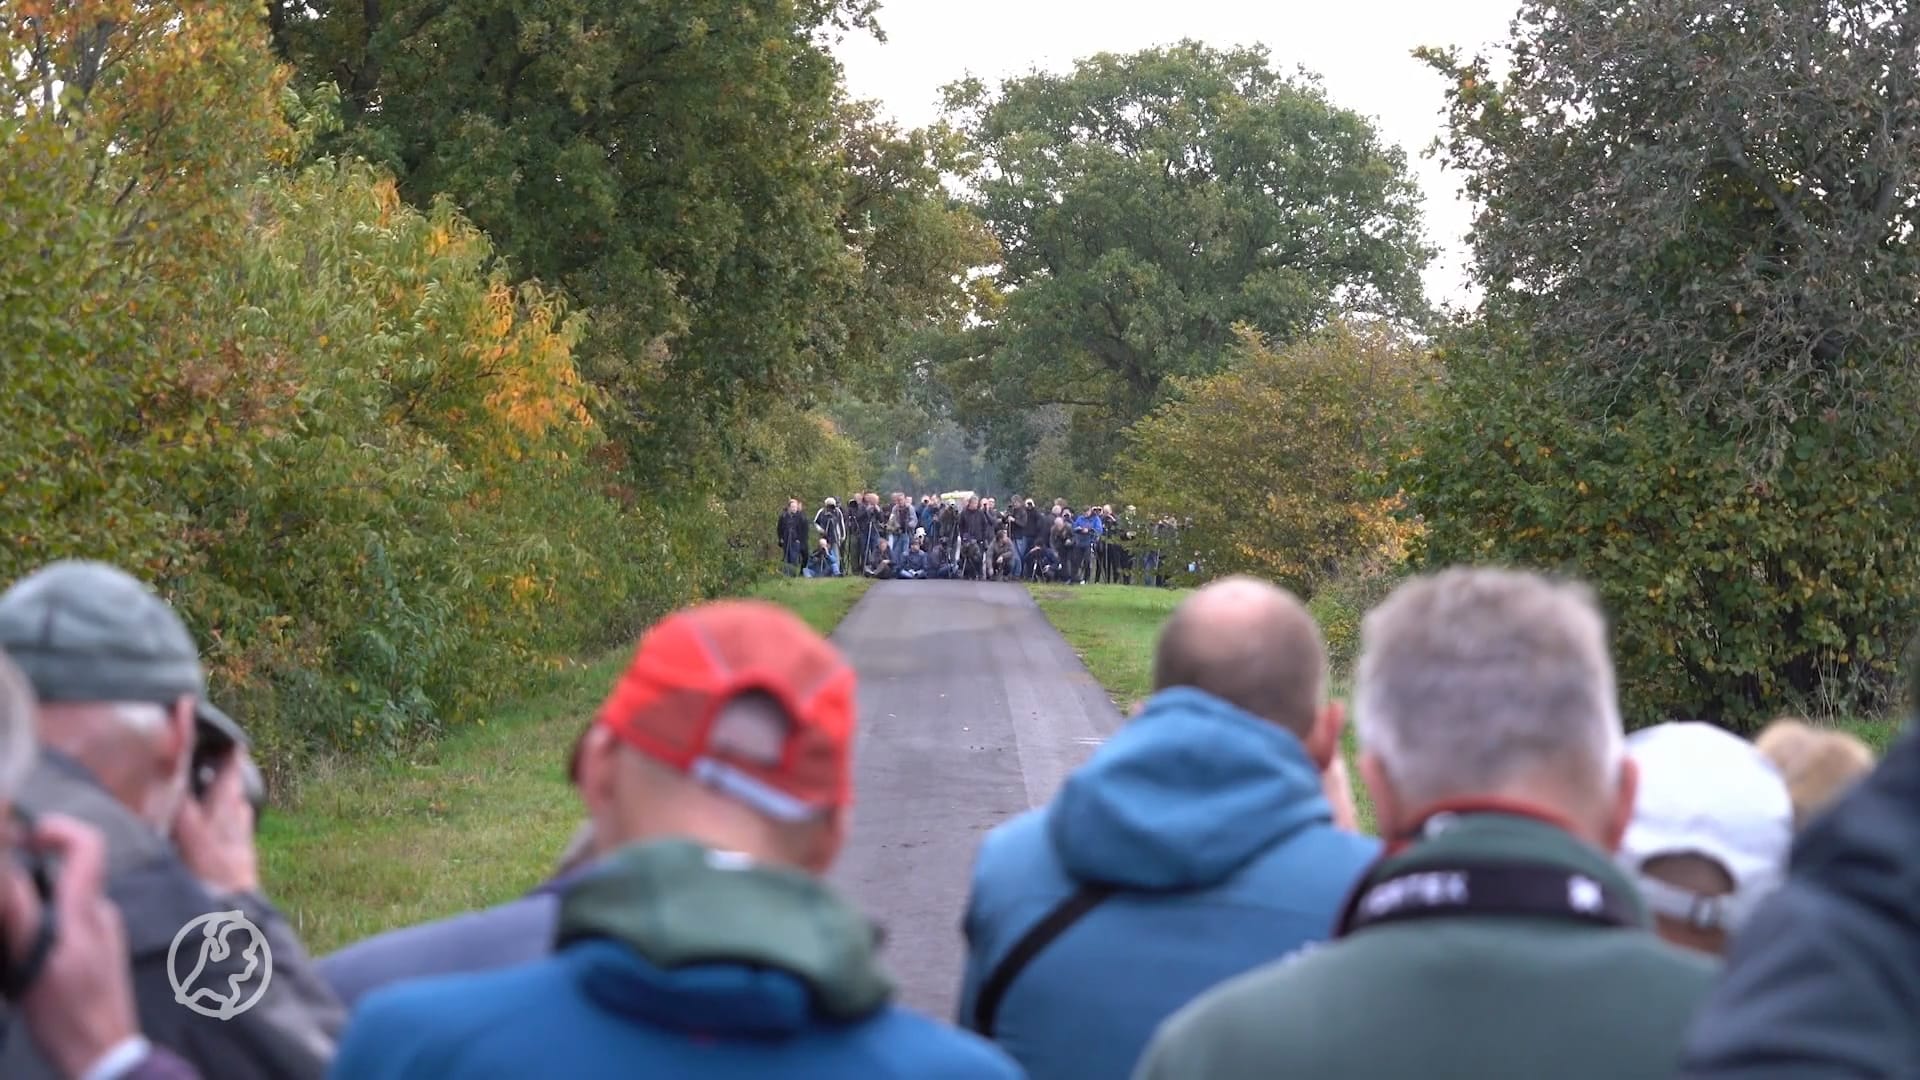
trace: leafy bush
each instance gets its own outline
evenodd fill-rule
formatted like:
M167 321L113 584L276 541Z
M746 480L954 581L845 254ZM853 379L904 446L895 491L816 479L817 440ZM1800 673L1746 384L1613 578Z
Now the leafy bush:
M865 450L841 433L831 421L818 413L790 405L774 408L748 425L734 491L724 505L721 521L728 551L736 561L727 572L737 575L764 572L781 558L776 537L776 523L789 498L800 498L809 520L822 499L830 494L842 500L868 483Z
M671 607L738 581L743 569L707 496L626 489L620 456L591 419L596 399L574 368L578 323L555 293L511 283L487 238L444 202L423 212L404 205L388 175L358 162L289 167L326 105L291 97L266 53L258 9L238 0L190 4L66 4L38 26L47 42L0 75L0 331L10 351L0 370L0 575L11 580L57 557L105 558L154 582L180 609L204 646L217 697L243 717L275 769L313 748L379 748L417 737ZM827 445L830 464L849 456L830 439L770 441L771 475ZM62 91L48 91L33 73L44 58Z
M1745 725L1789 709L1872 712L1884 705L1920 594L1920 552L1912 538L1920 481L1909 456L1871 453L1852 425L1805 417L1795 425L1784 465L1756 473L1725 433L1669 400L1611 419L1576 416L1519 371L1502 352L1469 348L1451 352L1446 392L1401 476L1426 526L1423 561L1517 564L1567 572L1592 582L1611 615L1624 709L1635 724L1689 717Z
M1382 601L1405 576L1403 563L1354 565L1325 583L1307 602L1307 607L1321 629L1329 654L1330 661L1336 673L1348 672L1358 655L1361 625L1367 612Z
M1424 353L1386 327L1338 323L1285 349L1274 350L1256 333L1242 328L1237 360L1220 374L1175 382L1177 398L1131 427L1117 472L1123 500L1152 515L1172 511L1192 520L1182 535L1209 574L1245 572L1276 580L1305 597L1349 566L1399 562L1410 527L1395 514L1399 498L1378 483L1396 445L1415 419L1429 381Z

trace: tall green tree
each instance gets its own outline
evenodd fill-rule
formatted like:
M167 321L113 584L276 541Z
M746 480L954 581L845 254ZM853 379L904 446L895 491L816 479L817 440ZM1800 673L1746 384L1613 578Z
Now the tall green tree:
M1474 274L1493 313L1523 321L1543 372L1580 399L1623 411L1670 394L1776 460L1804 417L1844 423L1867 435L1915 391L1920 330L1920 247L1912 241L1920 213L1920 7L1902 0L1789 0L1761 5L1685 0L1653 4L1533 1L1523 5L1514 24L1507 76L1495 79L1488 61L1435 52L1424 54L1453 84L1446 155L1482 208L1474 228Z
M1223 366L1242 323L1284 344L1344 310L1414 320L1424 312L1419 273L1431 254L1421 241L1416 189L1400 152L1383 142L1364 117L1333 105L1313 80L1277 73L1260 47L1222 50L1189 42L1128 55L1097 54L1063 75L1032 74L991 89L976 79L949 86L945 103L976 154L970 174L975 207L1001 240L1005 252L994 283L1003 303L946 373L962 415L982 426L1001 460L1017 464L1036 436L1031 411L1051 404L1073 407L1076 457L1098 476L1124 427L1156 405L1168 377L1203 375Z
M496 240L517 271L565 288L590 319L582 367L608 394L610 426L653 478L680 478L765 403L828 392L844 376L880 365L898 333L964 303L961 275L992 251L977 223L957 211L937 180L950 138L895 131L844 97L829 35L873 30L873 0L391 0L363 3L271 1L267 15L280 49L309 80L335 82L344 91L348 147L394 169L410 202L449 195Z
M1611 609L1626 709L1638 721L1685 716L1743 722L1789 708L1836 712L1879 708L1920 602L1920 551L1910 525L1920 506L1920 469L1914 468L1920 264L1920 6L1889 1L1789 0L1747 7L1714 0L1526 2L1518 13L1502 62L1427 54L1453 80L1446 154L1481 207L1474 229L1475 276L1486 292L1485 319L1452 337L1440 403L1405 474L1434 561L1491 560L1560 567L1592 580Z

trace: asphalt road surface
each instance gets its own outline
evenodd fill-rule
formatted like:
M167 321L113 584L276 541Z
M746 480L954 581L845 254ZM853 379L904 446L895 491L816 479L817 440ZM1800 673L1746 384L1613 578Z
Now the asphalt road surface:
M945 581L877 581L833 634L858 671L860 731L856 745L855 802L848 845L832 875L834 882L887 930L883 959L899 985L901 1003L952 1020L964 960L960 924L974 854L981 834L1009 817L1046 802L1069 771L1119 725L1121 719L1108 698L1021 586Z

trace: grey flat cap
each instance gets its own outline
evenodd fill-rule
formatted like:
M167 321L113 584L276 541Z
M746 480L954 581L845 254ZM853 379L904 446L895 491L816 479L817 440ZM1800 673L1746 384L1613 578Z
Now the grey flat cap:
M137 702L167 705L184 695L194 697L198 721L244 747L249 742L241 726L208 702L206 680L195 643L180 617L149 587L119 568L98 562L64 561L51 564L20 580L0 596L0 646L28 678L41 702Z

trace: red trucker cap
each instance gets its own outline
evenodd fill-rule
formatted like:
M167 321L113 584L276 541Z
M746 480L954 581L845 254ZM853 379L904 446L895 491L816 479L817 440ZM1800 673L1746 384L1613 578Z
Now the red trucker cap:
M784 608L766 602L733 600L704 604L675 613L653 626L642 638L634 657L595 719L630 746L777 819L797 822L850 803L856 684L854 671L833 645ZM762 764L715 752L709 745L715 721L731 699L752 692L765 693L778 703L791 725L778 763Z

